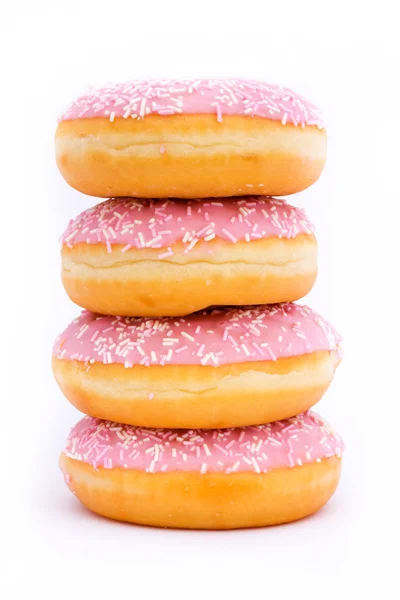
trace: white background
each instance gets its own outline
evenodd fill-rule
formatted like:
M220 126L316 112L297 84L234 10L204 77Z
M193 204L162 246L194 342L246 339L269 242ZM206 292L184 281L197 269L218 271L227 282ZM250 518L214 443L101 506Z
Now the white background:
M19 2L2 9L1 24L2 65L1 120L2 183L1 216L3 322L1 326L2 410L0 482L4 521L0 534L7 556L0 561L6 572L0 584L8 598L32 596L82 598L184 597L230 598L256 595L261 598L399 598L395 555L398 551L399 405L398 305L400 192L399 187L400 155L399 48L395 2L273 2L179 2L175 0L72 2ZM214 76L252 77L281 82L307 96L321 106L328 124L329 160L319 183L289 200L304 207L316 225L320 252L318 281L306 301L334 323L345 338L345 358L330 389L317 408L339 430L346 443L341 484L334 498L318 515L295 524L267 529L227 532L194 532L159 530L109 522L84 510L67 490L56 463L68 431L80 416L61 395L50 373L51 346L56 334L80 311L67 298L61 286L58 239L69 219L96 201L70 189L57 172L52 144L58 112L88 85L139 77Z

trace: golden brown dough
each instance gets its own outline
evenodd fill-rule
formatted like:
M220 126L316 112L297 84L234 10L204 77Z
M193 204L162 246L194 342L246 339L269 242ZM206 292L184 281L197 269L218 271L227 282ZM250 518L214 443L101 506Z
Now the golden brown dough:
M189 253L185 254L183 245L178 243L172 247L173 255L166 260L158 259L167 249L132 248L124 252L122 245L114 245L110 254L104 244L76 244L70 248L65 244L62 249L62 280L66 291L73 302L86 309L103 314L116 314L128 316L181 316L215 305L239 305L266 304L296 300L306 295L312 289L317 273L317 245L314 235L302 234L290 239L276 237L233 244L217 238L209 242L200 242Z
M307 410L319 401L331 383L339 358L336 352L321 351L295 357L218 366L186 365L144 366L139 364L127 369L123 364L104 364L97 362L92 364L53 357L52 367L54 375L62 391L68 400L81 411L92 416L129 424L148 427L199 428L226 428L264 423L286 418Z
M117 118L112 122L107 118L84 118L61 121L57 129L55 143L57 165L65 180L74 188L86 194L99 197L122 196L150 198L154 197L205 198L255 194L284 196L304 190L319 178L326 160L326 131L315 126L296 127L292 124L255 117L225 115L221 124L214 116L206 114L162 116L155 114L140 120Z
M120 469L94 469L91 465L69 458L62 454L60 458L60 466L72 491L85 506L94 512L112 519L145 525L176 528L199 529L230 529L274 525L301 519L319 510L332 496L339 482L341 467L341 459L335 456L321 461L292 468L277 469L265 474L245 473L221 474L217 473L205 474L185 472L154 473Z

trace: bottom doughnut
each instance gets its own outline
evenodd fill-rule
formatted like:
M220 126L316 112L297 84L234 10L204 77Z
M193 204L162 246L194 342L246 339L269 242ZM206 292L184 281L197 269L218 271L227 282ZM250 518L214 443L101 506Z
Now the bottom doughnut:
M316 512L331 498L340 479L342 442L316 414L308 413L291 419L261 426L227 430L195 431L144 430L86 417L74 429L60 458L60 466L70 489L85 506L94 512L111 519L152 526L194 529L229 529L268 526L297 520Z

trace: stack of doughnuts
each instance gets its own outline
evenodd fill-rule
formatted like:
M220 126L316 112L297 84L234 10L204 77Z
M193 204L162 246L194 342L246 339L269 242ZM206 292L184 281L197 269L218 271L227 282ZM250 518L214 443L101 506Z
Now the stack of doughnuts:
M178 528L224 529L272 525L300 519L320 509L335 491L340 475L343 441L320 416L310 410L328 389L341 358L341 339L330 323L306 305L294 303L311 291L317 275L317 245L313 226L303 210L275 197L299 192L318 180L326 158L326 133L319 110L306 99L282 86L236 79L136 81L93 90L73 102L61 116L55 139L57 164L67 183L85 194L107 199L72 219L61 238L62 281L69 298L84 310L55 340L52 362L53 373L66 399L87 415L72 429L59 461L67 486L86 507L105 517L139 524Z

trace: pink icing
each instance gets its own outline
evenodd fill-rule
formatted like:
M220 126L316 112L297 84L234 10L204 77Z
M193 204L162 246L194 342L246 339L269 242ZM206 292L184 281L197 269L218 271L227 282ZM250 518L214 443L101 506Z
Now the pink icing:
M107 117L112 121L116 118L142 118L150 114L167 115L184 114L215 114L218 122L222 121L224 115L255 116L281 122L283 125L290 123L295 125L324 127L319 109L308 100L289 89L279 85L250 80L234 79L194 79L192 80L164 80L134 81L93 89L86 94L79 97L64 111L59 120L70 120L82 118Z
M96 315L85 310L56 340L52 353L56 358L93 363L100 362L105 364L120 363L128 368L134 365L198 364L215 366L235 363L274 360L283 357L296 356L322 350L340 352L340 337L330 324L308 307L290 303L205 311L178 318L134 318Z
M79 243L95 244L100 243L105 244L111 253L113 244L123 245L123 252L131 247L142 248L168 248L167 252L160 253L160 258L167 258L173 254L170 245L181 241L185 246L185 252L189 252L200 240L210 241L216 237L232 243L245 240L250 241L271 237L290 238L302 233L311 234L314 229L302 209L293 207L282 200L266 197L248 197L237 199L177 200L157 200L111 199L90 208L71 221L61 239L62 243L70 247Z
M140 428L86 416L72 429L63 452L67 457L90 464L94 467L133 469L153 473L177 471L214 472L226 473L243 472L263 473L279 468L287 468L320 461L333 456L341 456L343 445L341 438L331 430L328 424L317 414L310 411L292 418L263 425L219 430L177 430Z

